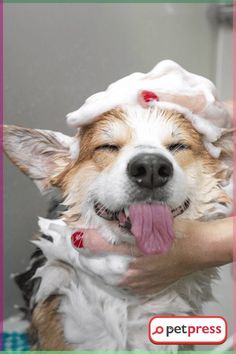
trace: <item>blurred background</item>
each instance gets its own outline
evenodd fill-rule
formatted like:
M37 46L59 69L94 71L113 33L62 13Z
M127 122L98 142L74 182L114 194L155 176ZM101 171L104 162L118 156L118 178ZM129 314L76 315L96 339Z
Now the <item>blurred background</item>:
M4 111L5 123L19 125L27 127L57 130L71 135L75 133L66 126L65 115L79 107L89 95L104 89L112 82L134 71L148 72L161 59L171 59L176 61L186 69L209 78L215 82L222 99L232 99L232 9L231 5L183 4L161 3L163 4L4 4L4 96L5 106ZM17 170L9 161L5 161L5 188L4 192L5 204L5 243L4 247L5 297L4 309L6 318L16 312L13 306L22 303L19 291L10 278L10 274L22 271L28 264L29 257L33 249L29 241L37 228L37 215L45 216L47 204L31 181ZM214 292L218 302L206 304L205 314L224 315L230 325L230 333L232 326L232 287L231 266L222 267L222 280L216 285ZM201 346L199 350L208 348Z

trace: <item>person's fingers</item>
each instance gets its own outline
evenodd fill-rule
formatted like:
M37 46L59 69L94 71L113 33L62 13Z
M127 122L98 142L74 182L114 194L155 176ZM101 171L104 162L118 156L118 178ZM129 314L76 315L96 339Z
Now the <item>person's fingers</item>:
M127 288L131 290L131 291L135 290L146 289L148 287L149 287L146 282L142 282L138 281L139 282L133 282L128 285L129 286L124 286Z
M167 262L166 264L167 258L163 256L154 255L156 256L145 256L137 258L130 264L130 269L143 270L144 268L146 272L150 272L157 271L158 273L158 269L162 269L163 265L166 266Z
M189 109L193 112L196 113L203 111L207 104L206 99L204 95L199 93L199 94L193 97L185 95L183 95L163 94L159 95L160 100L162 101L176 103Z
M148 277L145 273L145 276L141 273L138 272L137 274L126 276L122 279L119 285L119 286L123 287L134 288L140 287L140 289L147 289L154 286L157 287L162 286L164 287L173 281L173 283L176 279L176 277L167 280L166 278L160 277L154 277L153 274L148 275Z
M142 252L134 245L131 245L126 243L122 243L118 245L113 245L104 240L104 238L94 229L87 229L84 233L84 247L89 249L92 253L117 253L137 257L143 256ZM149 267L151 272L155 266L154 260L155 261L157 256L146 256L145 261L147 264L147 268ZM141 263L137 262L132 263L131 268L143 269L143 261L139 262ZM183 228L184 222L175 222L175 226L177 230L181 231L183 236ZM160 260L157 262L161 262L161 258L165 256L160 256ZM163 264L165 261L163 259Z
M84 247L90 250L91 252L96 253L116 253L137 257L142 255L141 251L134 245L130 245L126 243L122 243L118 245L113 245L104 240L103 238L96 230L92 229L88 229L84 234Z
M146 282L134 282L124 287L130 292L134 294L141 295L146 295L150 294L157 293L168 287L170 285L169 283L153 284L151 282L151 284L145 281Z
M161 281L157 278L155 282L152 277L151 277L142 281L140 280L135 280L130 283L126 284L125 285L124 287L134 294L144 295L156 293L168 288L170 285L176 281L176 279L171 281L163 280Z
M121 280L120 284L121 286L126 285L128 285L132 283L132 282L143 281L144 276L144 272L137 270L129 270L125 273L124 277Z
M139 287L130 290L133 294L141 296L148 295L156 294L163 290L166 286L157 286L158 285L151 287L149 287L145 286L147 287L137 288Z

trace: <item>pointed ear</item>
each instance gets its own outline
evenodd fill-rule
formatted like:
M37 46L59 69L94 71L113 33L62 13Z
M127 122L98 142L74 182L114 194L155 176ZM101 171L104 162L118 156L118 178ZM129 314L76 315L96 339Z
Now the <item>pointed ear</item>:
M46 191L50 186L50 182L51 178L62 172L71 160L71 154L70 149L76 138L69 137L61 133L46 130L30 129L20 127L11 125L5 125L3 129L4 139L4 152L13 163L25 174L33 180L42 192Z

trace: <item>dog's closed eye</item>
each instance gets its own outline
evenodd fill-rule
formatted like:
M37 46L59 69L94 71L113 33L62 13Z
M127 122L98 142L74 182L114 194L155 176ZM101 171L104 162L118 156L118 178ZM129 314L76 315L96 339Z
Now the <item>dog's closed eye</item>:
M112 144L104 144L102 145L101 145L97 147L96 147L95 151L102 150L110 152L115 152L119 151L119 146Z
M172 152L174 153L177 152L184 150L187 150L192 148L189 145L181 143L173 143L175 144L171 144L167 146L167 149Z

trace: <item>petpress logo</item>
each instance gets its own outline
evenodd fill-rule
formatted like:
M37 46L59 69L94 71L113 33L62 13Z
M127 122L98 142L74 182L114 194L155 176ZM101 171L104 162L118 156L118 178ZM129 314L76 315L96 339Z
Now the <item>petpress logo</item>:
M217 316L154 316L149 322L149 338L152 343L157 344L222 344L227 338L227 325L226 321L223 317Z

